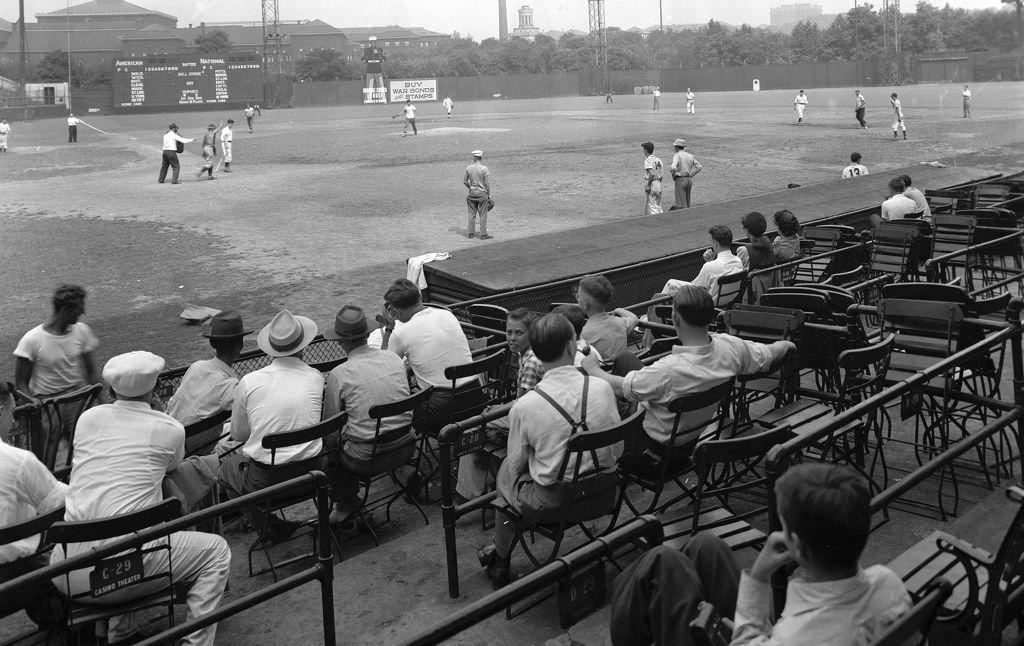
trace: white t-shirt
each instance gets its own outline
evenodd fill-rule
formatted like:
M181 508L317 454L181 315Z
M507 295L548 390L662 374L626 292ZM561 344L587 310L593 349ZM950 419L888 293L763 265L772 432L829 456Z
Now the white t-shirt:
M416 106L412 104L407 104L403 106L404 115L406 119L415 119Z
M881 218L886 221L904 219L909 215L917 212L918 208L914 201L902 194L897 194L884 201L881 206Z
M448 310L430 307L426 307L416 313L400 327L396 327L388 342L388 349L407 360L421 388L432 386L449 389L452 385L451 380L444 376L445 368L472 363L472 355L465 335L456 317ZM470 382L474 377L465 377L457 385Z
M92 352L100 343L87 324L77 321L65 335L55 335L47 332L42 324L28 331L20 340L14 351L15 356L33 361L33 369L28 387L33 395L52 395L61 393L86 384L86 375L82 355Z
M808 102L807 96L805 95L798 94L794 100L794 104L802 105L806 106Z
M868 170L864 165L852 163L842 171L842 178L850 178L869 174Z
M57 481L45 466L29 451L10 446L0 439L0 484L0 526L7 526L31 520L39 514L45 513L64 505L64 497L67 486ZM35 553L39 545L40 536L36 535L0 547L0 563L8 563Z
M76 126L80 124L80 120L76 117L70 115L67 119L67 125L70 126Z

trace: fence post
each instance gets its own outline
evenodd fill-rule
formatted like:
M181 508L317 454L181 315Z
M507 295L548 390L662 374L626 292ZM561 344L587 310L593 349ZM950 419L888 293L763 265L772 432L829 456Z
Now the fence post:
M459 588L455 530L456 517L454 507L454 495L451 478L447 477L442 472L441 483L441 505L449 595L453 599L458 598L460 593ZM442 430L439 436L440 465L442 469L450 469L452 462L452 440Z
M1022 302L1020 298L1013 298L1008 305L1006 314L1008 322L1014 327L1014 333L1011 339L1012 376L1014 395L1014 404L1019 407L1024 406L1024 358L1021 353L1024 346L1022 338L1024 334L1020 320L1022 307ZM1021 464L1021 473L1024 477L1024 419L1018 419L1017 424L1017 433L1018 453Z
M333 583L334 573L334 559L332 550L333 540L331 534L330 517L331 503L328 492L328 485L322 481L317 484L316 499L318 522L318 552L317 559L320 572L318 577L320 581L323 624L324 646L336 646L336 634L334 616Z

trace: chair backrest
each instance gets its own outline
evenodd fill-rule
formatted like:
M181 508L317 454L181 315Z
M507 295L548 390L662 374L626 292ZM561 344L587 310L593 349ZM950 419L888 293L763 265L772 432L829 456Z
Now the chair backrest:
M450 380L453 393L452 418L450 422L460 421L479 414L488 406L501 403L507 400L508 395L504 383L507 348L480 359L462 365L447 367L444 372L445 377ZM458 380L479 375L479 378L457 387Z
M896 336L890 333L885 339L878 343L864 347L845 350L839 354L837 363L843 374L840 385L839 400L839 408L846 408L873 395L882 390Z
M582 470L585 456L590 456L590 464L597 470L614 466L614 463L602 463L597 452L602 449L610 448L620 443L624 443L632 437L644 432L642 426L644 410L638 410L630 416L616 425L606 429L581 431L572 435L567 442L564 456L558 472L558 479L575 482L588 474Z
M122 515L92 520L55 522L46 533L46 537L49 542L63 545L112 539L145 529L181 516L182 504L178 498L172 497L137 511Z
M678 337L661 337L653 340L650 346L642 352L637 354L637 359L648 365L657 359L671 351L672 347L678 344Z
M959 303L932 301L923 301L903 299L881 299L877 306L882 329L896 335L896 348L903 348L906 344L901 342L903 337L914 336L946 340L945 353L951 354L958 345L964 316L963 306Z
M735 382L735 378L731 378L722 383L702 391L681 395L669 403L668 408L675 416L672 430L665 447L675 448L685 446L692 446L700 432L716 421L720 423L725 419L729 402ZM680 442L678 438L694 434L684 442Z
M999 644L1002 630L1008 622L1016 617L1004 615L1008 599L1013 598L1019 599L1024 583L1024 525L1024 488L1016 484L1007 488L1006 493L1007 497L1019 506L998 548L993 556L989 570L990 574L984 598L986 602L982 607L976 644Z
M736 310L723 312L722 319L727 333L748 340L766 343L775 341L791 339L804 322L804 312L799 310L792 310L792 314L779 314L761 311Z
M43 464L52 470L57 467L56 463L57 453L61 436L61 429L69 429L71 433L69 449L67 453L65 466L70 465L73 453L73 432L78 419L83 412L94 405L103 388L102 384L93 384L84 386L65 394L42 400L40 410L42 420L45 428L49 429L44 450Z
M271 451L271 464L274 465L276 460L276 453L278 449L307 443L323 438L330 434L341 430L347 418L346 412L340 412L332 417L307 427L285 432L266 435L261 440L262 447Z
M508 310L501 306L490 304L471 304L465 309L470 323L475 326L486 328L491 331L473 330L475 336L491 335L498 338L498 342L504 341Z
M742 297L747 285L747 271L741 271L723 276L718 281L718 293L715 303L715 307L719 309L727 309L734 303L742 302Z
M807 226L802 229L801 236L806 239L814 242L813 253L821 253L836 249L842 239L843 231L831 227Z
M952 592L952 585L942 578L931 580L923 590L923 594L917 601L912 608L896 620L885 632L872 642L871 646L921 646L926 643L931 626L939 609Z
M975 299L968 304L968 309L973 316L982 317L995 315L1004 313L1013 295L1011 292L1007 291L993 297L982 299Z
M908 274L918 233L916 228L907 227L885 223L874 230L869 269L872 274L889 274L901 279Z
M220 440L220 432L224 424L231 416L232 411L229 409L218 412L208 417L185 426L186 444L186 455L203 454Z
M771 485L767 476L757 470L770 448L791 438L793 434L787 426L781 426L758 433L737 438L706 440L698 443L693 452L693 462L698 481L694 494L693 530L699 532L701 508L704 499L713 498L724 501L733 494L761 489L763 493L763 504L744 504L744 511L732 514L734 519L743 519L768 512ZM746 494L743 499L748 502Z
M20 523L0 527L0 546L7 545L44 533L56 522L63 521L65 509L62 504L61 506L48 512L41 514Z
M932 254L933 258L949 253L961 250L973 244L974 230L977 222L973 217L961 215L934 215L933 220L933 243ZM961 262L967 261L965 257Z
M771 307L782 308L799 311L811 320L827 320L832 318L833 311L829 305L828 297L823 294L816 294L806 291L788 291L784 288L776 288L762 295L758 302L759 304Z
M967 303L969 299L967 291L958 285L928 282L914 282L912 283L895 283L882 286L882 298L890 298L912 300L939 301L958 303Z

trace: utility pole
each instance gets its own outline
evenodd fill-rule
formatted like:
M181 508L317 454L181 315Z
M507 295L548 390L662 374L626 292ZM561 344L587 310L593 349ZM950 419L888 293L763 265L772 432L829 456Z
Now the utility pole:
M663 34L664 33L663 14L663 0L659 0L659 32Z
M600 76L597 91L601 93L610 92L610 76L608 68L608 57L607 32L605 20L605 5L604 0L588 0L590 36L594 41L594 63L595 73Z
M279 93L282 70L282 58L283 54L281 44L282 37L279 27L279 13L278 0L262 0L263 57L264 95L264 104L275 107L280 101ZM276 65L276 73L272 80L270 67L272 62Z

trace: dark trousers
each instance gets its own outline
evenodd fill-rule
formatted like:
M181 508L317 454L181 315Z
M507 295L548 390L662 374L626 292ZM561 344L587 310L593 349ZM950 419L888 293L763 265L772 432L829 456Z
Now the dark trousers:
M68 127L68 143L77 143L77 126L72 125Z
M163 151L162 156L162 162L158 180L160 183L164 183L169 168L173 168L172 183L179 183L180 165L176 151Z
M415 441L410 436L410 441L400 446L387 450L378 449L373 461L350 454L343 448L339 449L333 458L339 461L336 478L332 478L332 497L339 506L348 511L356 509L362 502L358 494L360 479L389 472L397 472L410 462L416 449Z
M865 117L866 109L864 108L857 108L855 111L856 118L859 123L862 127L866 127Z
M692 181L692 177L685 177L681 176L674 179L674 194L675 203L673 208L689 208L691 204Z
M24 609L31 620L41 628L59 627L63 622L64 606L62 599L51 582L46 579L29 587L20 589L17 594L5 599L0 599L0 617ZM49 565L49 552L31 555L8 563L0 564L0 584Z
M456 391L435 388L430 397L414 412L413 425L417 432L435 437L443 427L452 422L456 413L455 400L455 393L459 396L459 410L464 411L476 404L480 404L481 411L485 396L479 389L479 384L475 382L470 383L459 387Z
M708 533L698 533L678 551L665 546L655 547L619 575L611 602L610 634L614 646L696 646L690 635L689 622L695 617L698 604L703 600L714 604L720 616L732 618L735 613L740 571L730 549L722 540Z

